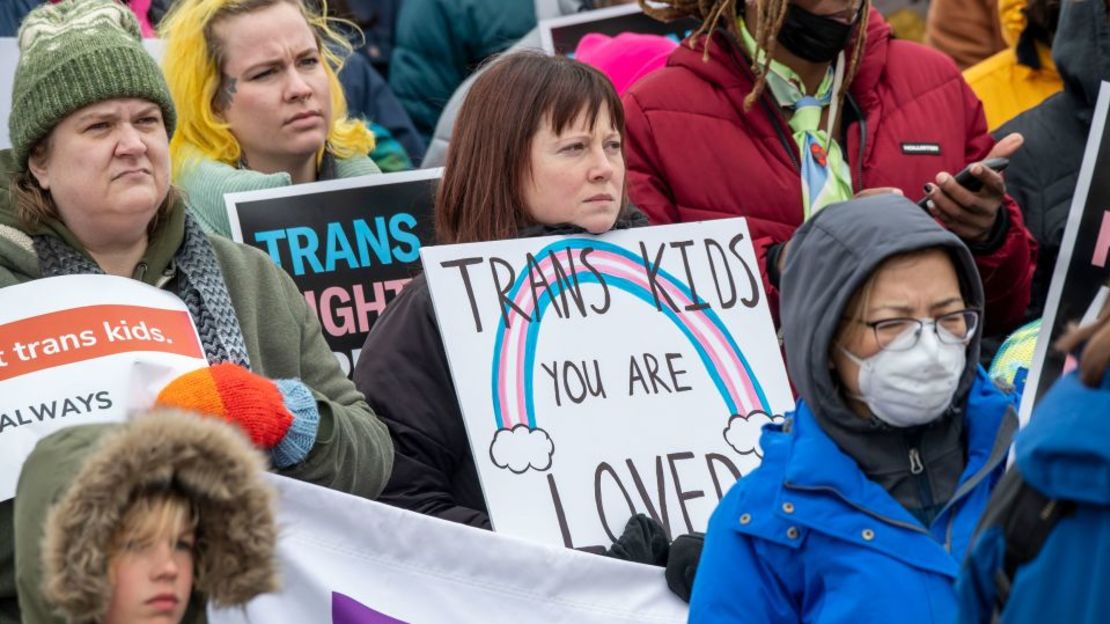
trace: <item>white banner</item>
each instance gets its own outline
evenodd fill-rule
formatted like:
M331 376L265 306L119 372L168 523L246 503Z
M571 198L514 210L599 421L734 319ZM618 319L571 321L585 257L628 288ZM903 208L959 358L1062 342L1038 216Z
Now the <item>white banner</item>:
M410 512L290 479L271 476L280 493L279 514L282 592L258 597L245 608L208 612L211 624L299 622L318 624L482 624L540 622L547 624L600 624L605 623L678 624L686 621L686 605L668 591L662 569L560 548L540 545Z
M160 390L177 375L208 365L187 306L174 295L129 278L100 275L84 275L42 279L0 289L0 500L12 499L22 464L39 439L66 426L124 420L132 411L149 407Z
M712 510L737 477L753 470L760 460L760 428L794 405L745 220L729 220L617 231L601 236L549 237L423 248L422 258L476 464L493 525L497 531L548 544L580 547L611 544L633 512L644 512L657 520L671 536L705 529Z

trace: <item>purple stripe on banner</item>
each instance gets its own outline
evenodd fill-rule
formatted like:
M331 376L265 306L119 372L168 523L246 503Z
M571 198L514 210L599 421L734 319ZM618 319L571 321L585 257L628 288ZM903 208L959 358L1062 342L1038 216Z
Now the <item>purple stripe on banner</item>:
M332 624L408 624L400 620L396 619L374 610L343 594L336 592L332 592Z

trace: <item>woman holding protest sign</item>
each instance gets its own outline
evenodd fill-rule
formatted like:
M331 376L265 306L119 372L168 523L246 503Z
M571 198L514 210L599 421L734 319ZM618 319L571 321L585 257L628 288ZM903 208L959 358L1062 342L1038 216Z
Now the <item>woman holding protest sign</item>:
M577 233L601 234L609 230L646 224L646 219L626 202L623 151L623 110L611 82L597 70L569 59L522 51L499 58L477 77L461 108L436 199L436 234L440 243L466 243L529 236ZM354 373L355 382L388 425L397 451L394 473L380 501L476 527L491 527L427 284L423 275L416 277L388 307L369 334Z
M955 580L977 522L1000 475L1017 421L1013 397L998 390L977 365L984 294L972 254L963 242L906 199L888 194L829 206L797 230L782 278L782 322L789 372L801 398L784 424L765 427L760 443L764 454L761 466L738 482L722 501L711 519L691 601L691 621L857 622L952 622L956 614Z
M127 9L110 0L69 0L39 7L26 18L20 37L21 54L15 77L10 121L13 149L0 155L0 288L49 276L104 273L132 278L173 292L187 304L211 367L189 373L170 383L159 399L168 405L214 415L238 424L258 447L266 449L277 472L372 499L386 483L392 461L392 446L385 428L341 370L322 336L319 323L290 278L263 253L216 236L207 237L170 184L169 138L175 127L175 111L160 70L140 44L138 26ZM0 560L0 612L6 617L17 613L10 570L10 502L0 506Z
M329 19L301 0L179 0L160 28L166 40L164 70L179 115L178 128L170 144L176 182L186 193L190 208L207 231L231 236L223 198L226 193L274 188L294 184L380 173L368 154L374 149L374 136L363 121L348 118L346 100L336 73L342 64L340 53L352 50L347 39L331 27Z
M875 192L899 192L915 200L927 196L927 210L971 248L986 289L985 327L989 335L1004 334L1019 324L1028 299L1036 247L999 173L978 163L986 159L1011 156L1022 145L1018 134L995 143L988 133L982 107L949 58L912 42L892 40L891 30L868 0L664 0L644 5L646 12L664 20L692 16L703 23L670 57L667 66L634 85L623 97L628 115L629 195L655 224L740 216L747 217L773 311L777 311L779 271L794 230L826 205ZM969 187L956 182L956 173L973 162Z

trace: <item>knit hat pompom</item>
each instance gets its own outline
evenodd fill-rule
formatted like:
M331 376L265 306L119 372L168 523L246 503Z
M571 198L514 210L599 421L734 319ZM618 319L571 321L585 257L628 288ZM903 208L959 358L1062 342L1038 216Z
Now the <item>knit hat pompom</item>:
M114 0L64 0L56 4L44 3L26 16L18 34L20 56L14 79L9 129L15 160L25 168L29 154L35 145L50 133L56 125L76 110L108 99L133 97L147 100L160 105L168 135L173 133L176 121L174 106L161 70L142 45L140 27L130 10Z

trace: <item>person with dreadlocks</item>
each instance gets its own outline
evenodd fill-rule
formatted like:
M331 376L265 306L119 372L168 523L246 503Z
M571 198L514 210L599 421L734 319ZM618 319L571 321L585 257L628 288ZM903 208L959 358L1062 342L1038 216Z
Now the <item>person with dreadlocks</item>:
M879 192L896 192L919 199L924 184L929 213L970 247L986 289L985 331L999 335L1019 325L1028 298L1036 248L1015 202L1006 195L1002 176L978 163L986 158L1011 156L1022 144L1020 135L1007 136L996 144L987 131L982 107L950 59L919 44L891 39L891 30L868 0L654 0L643 9L660 20L695 17L703 23L668 59L668 65L635 84L624 96L628 133L626 144L631 199L655 224L745 216L760 260L767 296L777 318L779 273L795 229L828 204ZM952 174L969 164L983 188L975 193L959 185Z

